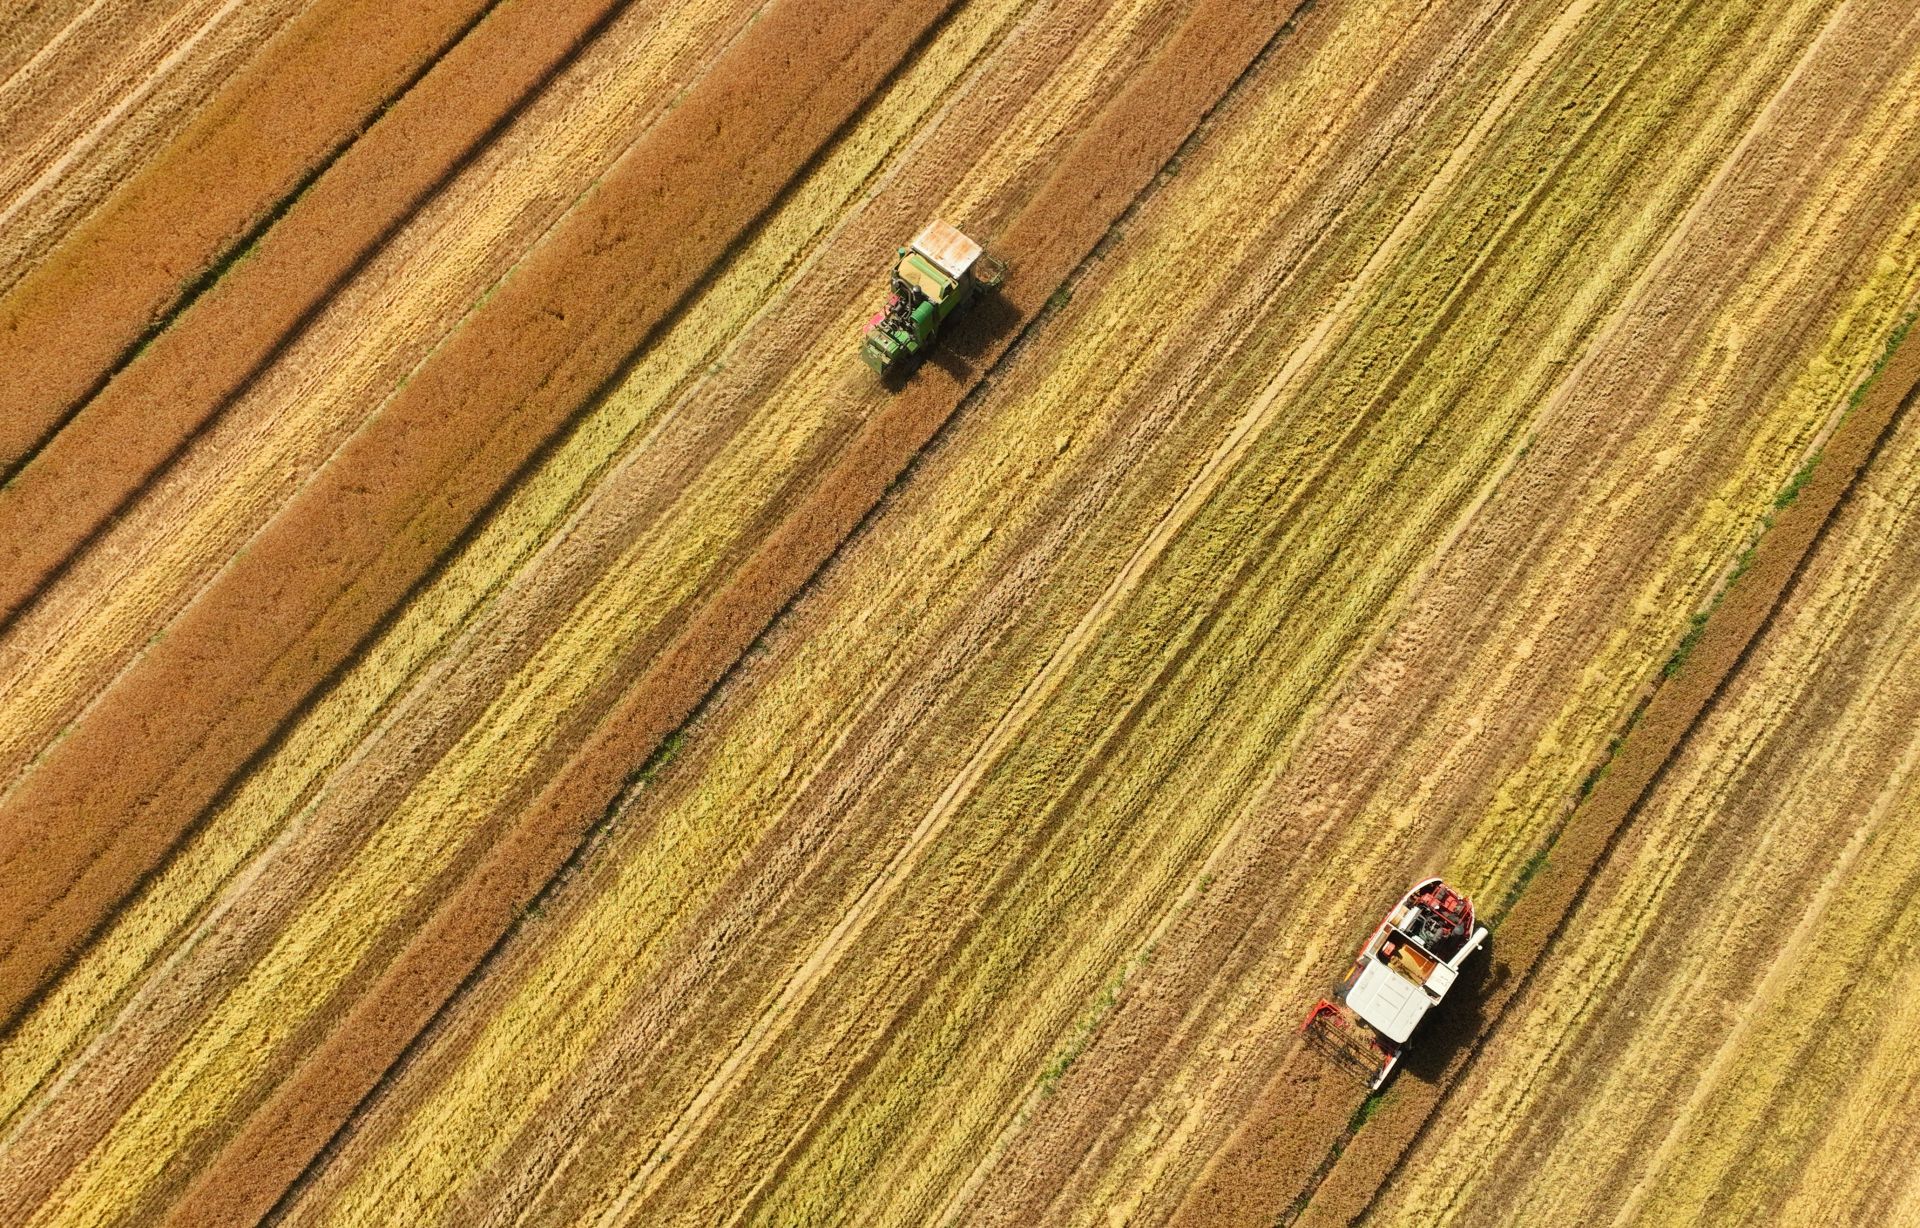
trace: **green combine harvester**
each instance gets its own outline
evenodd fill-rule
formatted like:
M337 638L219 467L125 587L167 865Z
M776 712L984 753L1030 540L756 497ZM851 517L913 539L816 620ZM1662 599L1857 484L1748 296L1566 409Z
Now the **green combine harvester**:
M929 224L908 247L898 248L899 260L891 276L891 293L886 308L868 319L862 349L863 361L881 375L909 368L931 350L936 334L947 319L971 301L978 290L995 288L1004 280L1005 266L985 254L981 246L945 221L937 220Z

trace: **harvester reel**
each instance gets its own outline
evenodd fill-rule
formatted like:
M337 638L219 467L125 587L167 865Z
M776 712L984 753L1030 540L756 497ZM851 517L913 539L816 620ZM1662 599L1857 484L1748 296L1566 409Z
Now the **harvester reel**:
M1382 1066L1391 1060L1391 1055L1382 1052L1369 1035L1363 1035L1364 1027L1353 1020L1335 1003L1322 999L1311 1011L1300 1030L1306 1039L1330 1058L1333 1064L1370 1088L1376 1087L1382 1073Z

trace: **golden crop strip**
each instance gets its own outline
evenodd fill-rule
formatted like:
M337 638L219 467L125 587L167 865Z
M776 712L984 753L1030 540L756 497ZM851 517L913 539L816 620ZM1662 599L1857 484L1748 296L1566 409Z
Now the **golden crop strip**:
M635 117L656 114L676 93L678 63L705 53L751 9L745 0L730 0L684 11L665 31L639 20L626 32L632 43L589 58L578 75L596 86L549 95L393 241L179 467L75 566L73 578L11 633L6 651L32 666L0 675L0 753L10 765L38 749L151 640L235 551L436 346L539 234L636 135ZM113 603L91 599L100 590L117 594Z
M1313 512L1275 546L1270 568L1222 604L1219 625L1240 630L1297 623L1293 665L1280 673L1230 636L1199 638L1172 692L1145 691L1168 648L1198 634L1188 612L1246 554L1255 514L1313 450L1315 414L1365 402L1377 364L1406 345L1405 323L1445 304L1453 284L1430 272L1387 286L801 1013L774 1019L767 1060L752 1059L717 1118L684 1143L686 1174L647 1204L647 1217L703 1221L736 1204L744 1191L798 1216L859 1204L878 1218L911 1216L930 1188L963 1172L1259 778L1330 662L1368 642L1409 575L1476 483L1437 482L1447 455L1410 462L1390 445L1426 438L1454 388L1488 398L1490 409L1516 379L1478 371L1468 356L1498 339L1467 327L1437 344L1430 381L1390 424L1338 459ZM555 1094L557 1128L533 1127L571 1165L544 1213L591 1218L646 1160L718 1054L747 1036L756 1012L726 1005L712 1018L730 1039L719 1050L667 1042L701 1017L646 983L700 988L717 1013L721 985L771 1003L780 987L765 967L769 949L757 945L748 985L691 969L680 979L680 964L616 974L650 1007L614 1027L615 999L565 1001L603 982L587 965L677 947L689 970L712 958L696 932L731 887L762 908L796 907L776 870L806 883L805 906L776 948L799 960L880 867L869 840L899 840L954 769L956 752L916 735L905 745L867 746L892 702L873 690L847 691L848 676L902 685L899 658L910 646L941 661L937 634L875 626L875 605L918 610L929 626L987 649L967 667L940 738L961 748L1038 668L1034 646L1054 643L1074 624L1076 600L1125 557L1127 534L1003 599L997 578L1019 564L1049 506L1048 487L1127 402L1126 384L1098 381L1117 349L1110 338L1158 298L1219 302L1187 275L1205 264L1185 248L1207 233L1207 202L1245 197L1190 164L1138 222L1106 283L1082 296L1037 370L1020 369L979 411L987 420L931 460L539 925L539 948L513 955L510 1008L489 988L458 1023L433 1087L402 1095L408 1142L390 1151L386 1113L354 1144L359 1202L335 1204L315 1194L317 1218L403 1186L452 1123L471 1120L488 1088L509 1084L530 1096L589 1059L584 1041L603 1032L624 1062L595 1062L575 1078L604 1083L629 1061L616 1124L578 1089ZM1673 122L1656 90L1689 88L1687 39L1643 35L1646 54L1664 55L1580 173L1606 184L1609 166L1648 165L1638 191L1664 201L1670 225L1742 130L1715 114L1738 115L1777 86L1792 59L1762 57L1734 95L1700 90L1706 122ZM1740 487L1708 539L1680 537L1668 563L1677 581L1700 588L1825 416L1825 402L1776 408L1769 473ZM1519 123L1451 200L1414 268L1445 268L1505 217L1487 202L1514 202L1492 179L1530 164L1510 143L1534 139ZM1570 224L1520 230L1461 319L1524 320ZM1623 206L1593 250L1627 275L1665 233ZM1373 586L1306 585L1356 532L1382 550ZM1536 324L1563 331L1558 346L1526 347L1545 392L1563 354L1604 307L1547 283L1584 315ZM955 592L1027 607L1005 649L969 628ZM1621 26L1596 20L1579 59L1559 63L1568 96L1618 49ZM774 824L807 818L801 806L854 805L816 853ZM1594 207L1596 190L1553 179L1539 208L1572 220ZM1591 706L1580 744L1558 752L1560 779L1572 778L1606 732ZM1641 661L1686 607L1637 610ZM1478 449L1482 474L1515 443L1515 424L1448 447ZM1408 822L1389 808L1343 839L1357 849ZM1627 133L1640 123L1677 145L1678 159L1648 157ZM1232 706L1181 711L1176 696L1225 690ZM559 1057L527 1064L529 1038L555 1035ZM1005 463L1027 500L1018 500L978 466ZM1707 29L1735 38L1741 15L1697 16ZM1874 338L1852 335L1844 367L1855 372ZM1391 539L1362 526L1395 524L1405 561L1383 548ZM1106 732L1130 710L1142 714L1121 744ZM1279 972L1262 983L1276 999L1301 975ZM1242 119L1248 134L1274 131L1270 116ZM616 1131L614 1147L564 1135ZM938 1072L966 1069L964 1093ZM1197 720L1213 716L1207 740L1194 741Z
M1327 0L1303 17L694 722L294 1193L288 1224L823 1222L1101 1222L1109 1207L1164 1214L1249 1104L1313 995L1398 880L1441 865L1492 908L1548 833L1627 710L1920 291L1920 207L1878 190L1911 161L1920 127L1920 67L1829 106L1830 44L1903 27L1868 0L1730 0L1649 10L1634 0ZM0 1182L62 1174L33 1225L100 1224L170 1190L168 1164L248 1111L497 825L602 712L623 671L703 600L786 486L805 483L872 409L850 347L874 288L844 257L874 205L1004 220L1046 168L1038 155L1088 120L1178 16L1152 0L993 1L961 7L678 317L283 737L0 1048ZM1474 1070L1460 1128L1431 1133L1384 1198L1378 1222L1522 1222L1804 1207L1863 1154L1898 1167L1888 1106L1920 1101L1892 1029L1920 1011L1899 976L1920 924L1915 762L1910 499L1920 424L1906 420L1736 687L1661 789ZM753 6L718 2L625 20L445 193L0 648L0 763L33 757L555 218ZM1058 53L1074 52L992 107L963 108L976 74ZM1868 1220L1920 1195L1888 1178L1852 1195ZM1799 902L1756 930L1755 899ZM1826 663L1860 664L1848 691Z
M105 574L82 562L76 590L41 627L22 630L28 652L41 633L63 647L20 675L6 702L6 734L24 740L45 735L36 712L69 712L94 686L89 669L120 654L129 637L163 633L165 608L192 595L181 586L209 569L233 531L244 500L270 507L276 484L271 466L326 432L315 423L365 402L366 387L349 377L381 370L395 337L365 326L369 318L405 328L431 319L449 322L466 309L457 288L464 277L468 298L484 286L471 277L487 251L516 239L511 223L567 173L577 178L617 152L618 115L629 103L603 80L600 87L568 93L539 108L400 239L385 260L354 285L316 331L314 347L288 356L295 373L269 378L226 442L232 453L207 458L220 472L145 501L131 523L131 544L106 552L114 566L131 567L152 555L146 567ZM397 688L410 684L576 498L581 456L571 452L526 487L423 599L416 601L209 824L191 855L178 859L23 1028L24 1041L0 1055L0 1102L10 1114L53 1064L71 1053L226 878L299 814L360 739L375 731ZM717 11L686 10L676 28L638 22L587 68L622 72L637 84L672 81L664 66L712 35ZM614 431L582 432L608 449L659 407L630 398L621 402ZM662 347L663 385L707 358ZM300 381L302 360L335 382L315 388ZM81 599L94 583L111 588L119 598L110 604ZM466 259L444 260L449 244L466 244ZM276 424L261 436L261 417Z
M1911 1008L1911 943L1920 931L1920 842L1911 835L1920 804L1920 652L1914 648L1916 576L1909 564L1920 530L1907 479L1920 461L1920 417L1906 415L1807 564L1792 596L1658 788L1568 926L1566 938L1470 1074L1451 1128L1424 1142L1376 1212L1380 1223L1441 1223L1445 1216L1561 1222L1756 1220L1796 1206L1806 1218L1885 1223L1904 1178L1889 1114L1919 1094L1910 1065L1895 1058ZM1606 1181L1570 1181L1574 1172L1611 1174Z

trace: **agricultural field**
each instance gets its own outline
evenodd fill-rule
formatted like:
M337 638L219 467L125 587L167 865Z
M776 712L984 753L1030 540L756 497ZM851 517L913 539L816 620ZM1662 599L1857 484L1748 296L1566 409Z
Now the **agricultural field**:
M0 9L0 1157L0 1225L1920 1224L1920 1183L1901 1146L1920 1095L1920 835L1920 340L1920 10L1901 0L837 0L49 2ZM1406 884L1439 873L1473 897L1493 936L1379 1093L1305 1041L1299 1025ZM876 376L857 356L896 247L939 216L1009 267L905 378Z

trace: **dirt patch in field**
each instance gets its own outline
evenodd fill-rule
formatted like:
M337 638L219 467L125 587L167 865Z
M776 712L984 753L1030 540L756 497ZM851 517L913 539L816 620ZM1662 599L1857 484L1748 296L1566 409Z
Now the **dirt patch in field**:
M250 252L79 411L0 491L0 629L191 438L240 394L351 276L623 7L626 0L569 0L561 5L510 5L476 27L323 173Z
M530 899L557 872L645 757L695 706L875 505L890 484L953 412L975 379L1012 341L1017 323L1033 316L1270 38L1287 14L1278 5L1250 14L1234 4L1202 4L1163 54L1102 112L1009 230L1002 249L1023 277L963 324L954 348L972 359L934 367L883 404L801 503L691 622L523 817L305 1065L252 1118L174 1212L174 1222L195 1222L217 1210L223 1217L270 1205L462 983Z
M353 138L484 10L484 0L428 0L399 8L369 0L332 0L296 18L218 96L162 156L117 193L38 268L0 299L0 368L10 374L0 389L0 478L11 474L232 245L299 187L303 177Z

